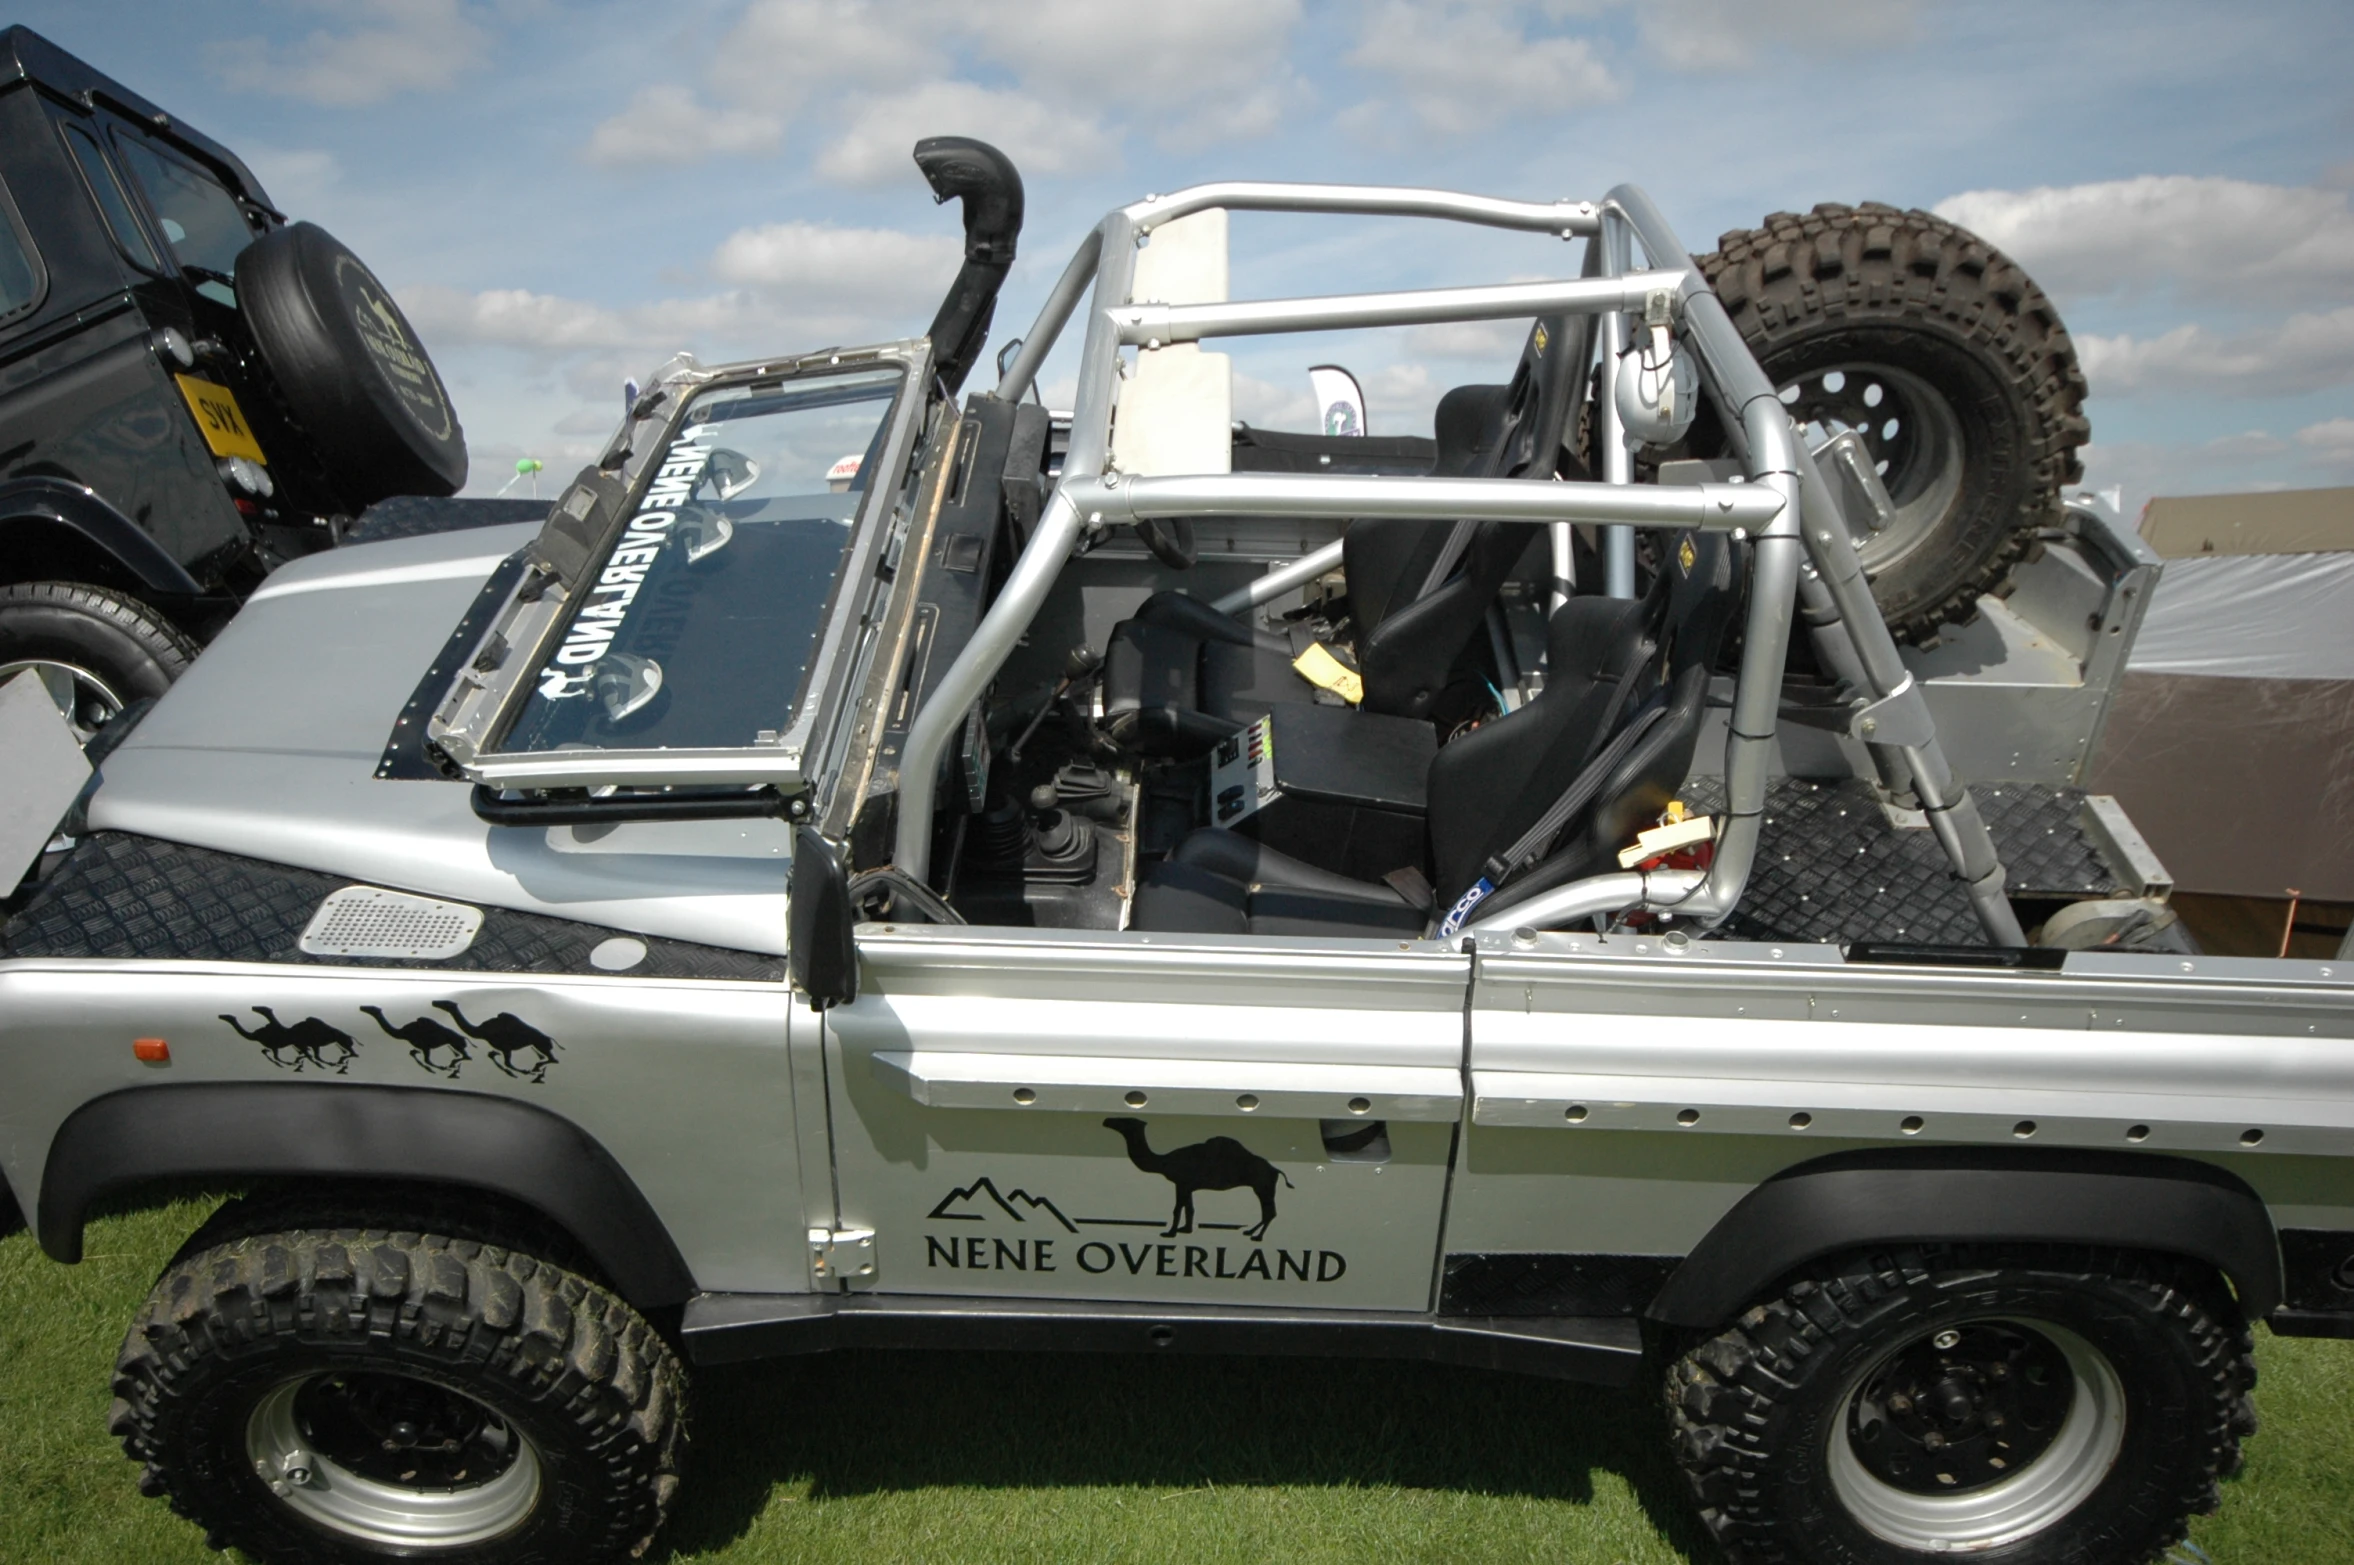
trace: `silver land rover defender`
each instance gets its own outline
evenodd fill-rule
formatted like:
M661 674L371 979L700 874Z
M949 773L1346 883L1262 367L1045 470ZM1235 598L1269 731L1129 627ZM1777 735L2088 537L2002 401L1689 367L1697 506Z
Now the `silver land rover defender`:
M0 689L0 840L12 893L0 959L0 1170L49 1255L74 1262L93 1201L142 1180L204 1176L245 1185L169 1264L121 1350L112 1425L151 1493L259 1560L587 1561L644 1549L683 1478L690 1375L708 1365L849 1346L1405 1356L1664 1391L1666 1434L1728 1559L1887 1564L1980 1550L2016 1562L2152 1560L2216 1494L2252 1424L2250 1331L2354 1336L2354 964L2204 956L2171 919L2164 868L2079 772L2158 565L2100 504L2068 497L2083 389L2050 303L1999 253L1928 215L1867 206L1780 217L1696 263L1643 192L1535 203L1414 189L1218 183L1120 207L1090 232L991 390L956 401L1014 254L1022 187L991 148L941 138L916 159L965 216L967 264L924 337L710 369L674 361L540 525L422 537L319 554L281 568L153 710L78 747L48 702ZM1532 323L1508 382L1449 391L1428 441L1250 431L1178 394L1221 336L1501 320ZM1160 286L1148 260L1183 221L1248 210L1446 221L1579 245L1559 281L1245 303ZM1079 380L1067 417L1034 400L1038 366L1075 318Z

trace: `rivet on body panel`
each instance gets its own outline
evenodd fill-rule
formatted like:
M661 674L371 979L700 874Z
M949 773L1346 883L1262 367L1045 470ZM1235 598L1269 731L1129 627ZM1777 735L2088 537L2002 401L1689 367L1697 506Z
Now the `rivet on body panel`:
M1701 1116L1697 1109L1686 1108L1679 1111L1676 1117L1678 1125L1688 1127L1697 1124Z
M1909 1136L1919 1134L1925 1127L1925 1120L1920 1116L1915 1115L1906 1117L1900 1124L1899 1128L1902 1133Z
M1125 1094L1123 1100L1127 1106L1139 1108L1144 1107L1148 1100L1147 1094L1140 1090L1131 1090Z
M1791 1114L1788 1122L1791 1129L1799 1131L1805 1130L1812 1125L1812 1117L1810 1113L1802 1111Z
M1012 1094L1013 1099L1017 1104L1025 1106L1033 1104L1036 1100L1037 1095L1034 1089L1026 1087L1015 1088Z
M1572 1104L1565 1111L1565 1119L1572 1123L1581 1123L1588 1117L1589 1109L1583 1104Z

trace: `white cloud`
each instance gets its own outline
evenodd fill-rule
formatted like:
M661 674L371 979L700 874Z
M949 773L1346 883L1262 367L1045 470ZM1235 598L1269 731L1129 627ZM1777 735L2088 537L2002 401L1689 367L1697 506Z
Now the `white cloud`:
M1919 0L1647 0L1638 7L1638 28L1645 44L1671 67L1686 70L1729 70L1749 65L1776 46L1850 53L1901 44L1914 36Z
M721 279L734 283L815 295L830 301L868 303L886 311L909 310L936 302L954 276L962 258L962 242L952 234L914 234L898 231L788 222L740 230L723 241L712 258L712 269Z
M2298 430L2295 441L2313 454L2313 459L2334 468L2354 468L2354 418L2338 417L2317 423Z
M2082 448L2086 477L2083 487L2096 490L2115 486L2124 490L2124 515L2134 517L2153 496L2267 491L2295 487L2322 479L2323 474L2295 465L2293 444L2262 430L2246 430L2195 443L2097 442Z
M1557 116L1583 106L1615 100L1624 91L1585 39L1560 35L1531 37L1515 7L1388 0L1370 14L1348 63L1388 77L1408 110L1428 129L1447 135L1469 134L1508 119Z
M279 209L294 213L318 200L342 180L342 168L334 154L323 150L276 148L249 143L243 147L243 156Z
M772 152L782 144L784 123L773 115L706 105L689 87L661 83L641 89L625 109L596 126L584 155L590 162L607 167L672 165L696 162L715 154L752 154Z
M2354 288L2354 206L2344 190L2267 184L2222 177L2144 175L2136 178L2064 187L1970 191L1938 203L1934 211L1984 236L2027 267L2062 302L2165 285L2225 306L2264 302L2317 303L2346 297Z
M2098 395L2127 396L2150 392L2198 390L2227 395L2261 397L2296 395L2354 382L2354 304L2323 312L2297 314L2251 329L2224 333L2190 322L2153 337L2079 335L2075 340L2092 390Z
M1405 332L1403 340L1407 351L1421 357L1472 360L1492 365L1500 378L1516 365L1531 328L1527 321L1504 320L1448 323L1410 328Z
M1317 427L1318 411L1305 376L1279 385L1237 369L1231 375L1234 417L1261 429L1312 430Z
M1143 67L1118 75L1118 96L1145 111L1139 120L1164 142L1196 143L1252 137L1273 128L1288 103L1306 94L1286 55L1303 10L1299 0L1185 0L1181 3L1111 5L1099 0L965 0L949 13L970 35L975 52L1016 72L1034 92L1067 91L1070 82L1098 80L1127 61Z
M1182 4L1112 4L1089 0L754 0L721 41L705 73L712 95L733 110L708 109L684 86L649 89L627 111L597 128L587 155L598 164L695 162L716 152L774 150L786 125L805 117L834 135L817 163L836 183L867 184L904 176L907 150L921 134L976 134L1000 144L1024 167L1050 174L1109 163L1122 129L1137 128L1165 144L1190 146L1263 134L1309 92L1286 58L1303 0L1189 0ZM1074 90L1092 82L1114 84L1098 94ZM976 81L976 68L1000 79Z
M824 179L841 184L868 185L903 181L914 177L909 151L919 138L943 134L972 135L996 145L1027 173L1055 175L1108 164L1116 159L1116 144L1099 123L1019 91L991 89L960 81L937 81L899 92L862 97L848 104L844 129L818 155L815 169Z
M921 4L888 9L858 0L756 0L722 41L709 71L714 87L741 102L796 107L817 84L869 85L939 74L948 68L936 39L942 17L931 14L942 7Z
M342 31L320 28L292 46L279 48L258 37L219 41L207 48L207 61L215 75L231 88L272 93L333 107L367 106L407 92L442 92L487 63L492 37L461 0L326 0L322 8L352 24Z

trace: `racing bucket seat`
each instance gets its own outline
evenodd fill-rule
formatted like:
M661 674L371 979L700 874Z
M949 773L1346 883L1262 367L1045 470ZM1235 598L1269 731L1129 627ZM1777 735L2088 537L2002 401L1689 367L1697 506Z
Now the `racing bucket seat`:
M1479 886L1482 915L1601 868L1671 801L1688 776L1707 701L1709 677L1740 595L1744 549L1716 533L1675 538L1646 599L1572 598L1549 620L1547 685L1528 705L1454 740L1432 759L1427 783L1427 865L1404 866L1381 881L1364 881L1317 868L1241 832L1208 826L1191 832L1138 889L1130 927L1153 932L1423 935Z
M1363 710L1397 716L1426 718L1505 580L1539 530L1535 524L1483 521L1440 528L1418 520L1367 518L1350 523L1342 539L1357 666L1364 685ZM1307 631L1263 632L1180 593L1162 591L1114 629L1106 652L1104 728L1113 740L1147 755L1195 755L1278 703L1311 700L1316 690L1292 665L1311 643ZM1584 358L1566 321L1549 317L1533 327L1511 384L1460 386L1443 396L1435 417L1436 455L1431 476L1553 478Z

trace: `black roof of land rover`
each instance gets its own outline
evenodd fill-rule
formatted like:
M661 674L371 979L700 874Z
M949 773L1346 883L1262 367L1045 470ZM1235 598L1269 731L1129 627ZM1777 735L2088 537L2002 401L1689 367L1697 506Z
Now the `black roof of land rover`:
M279 217L253 173L235 153L21 24L0 29L0 92L19 82L33 84L59 96L92 108L102 101L208 162L232 178L242 196Z

